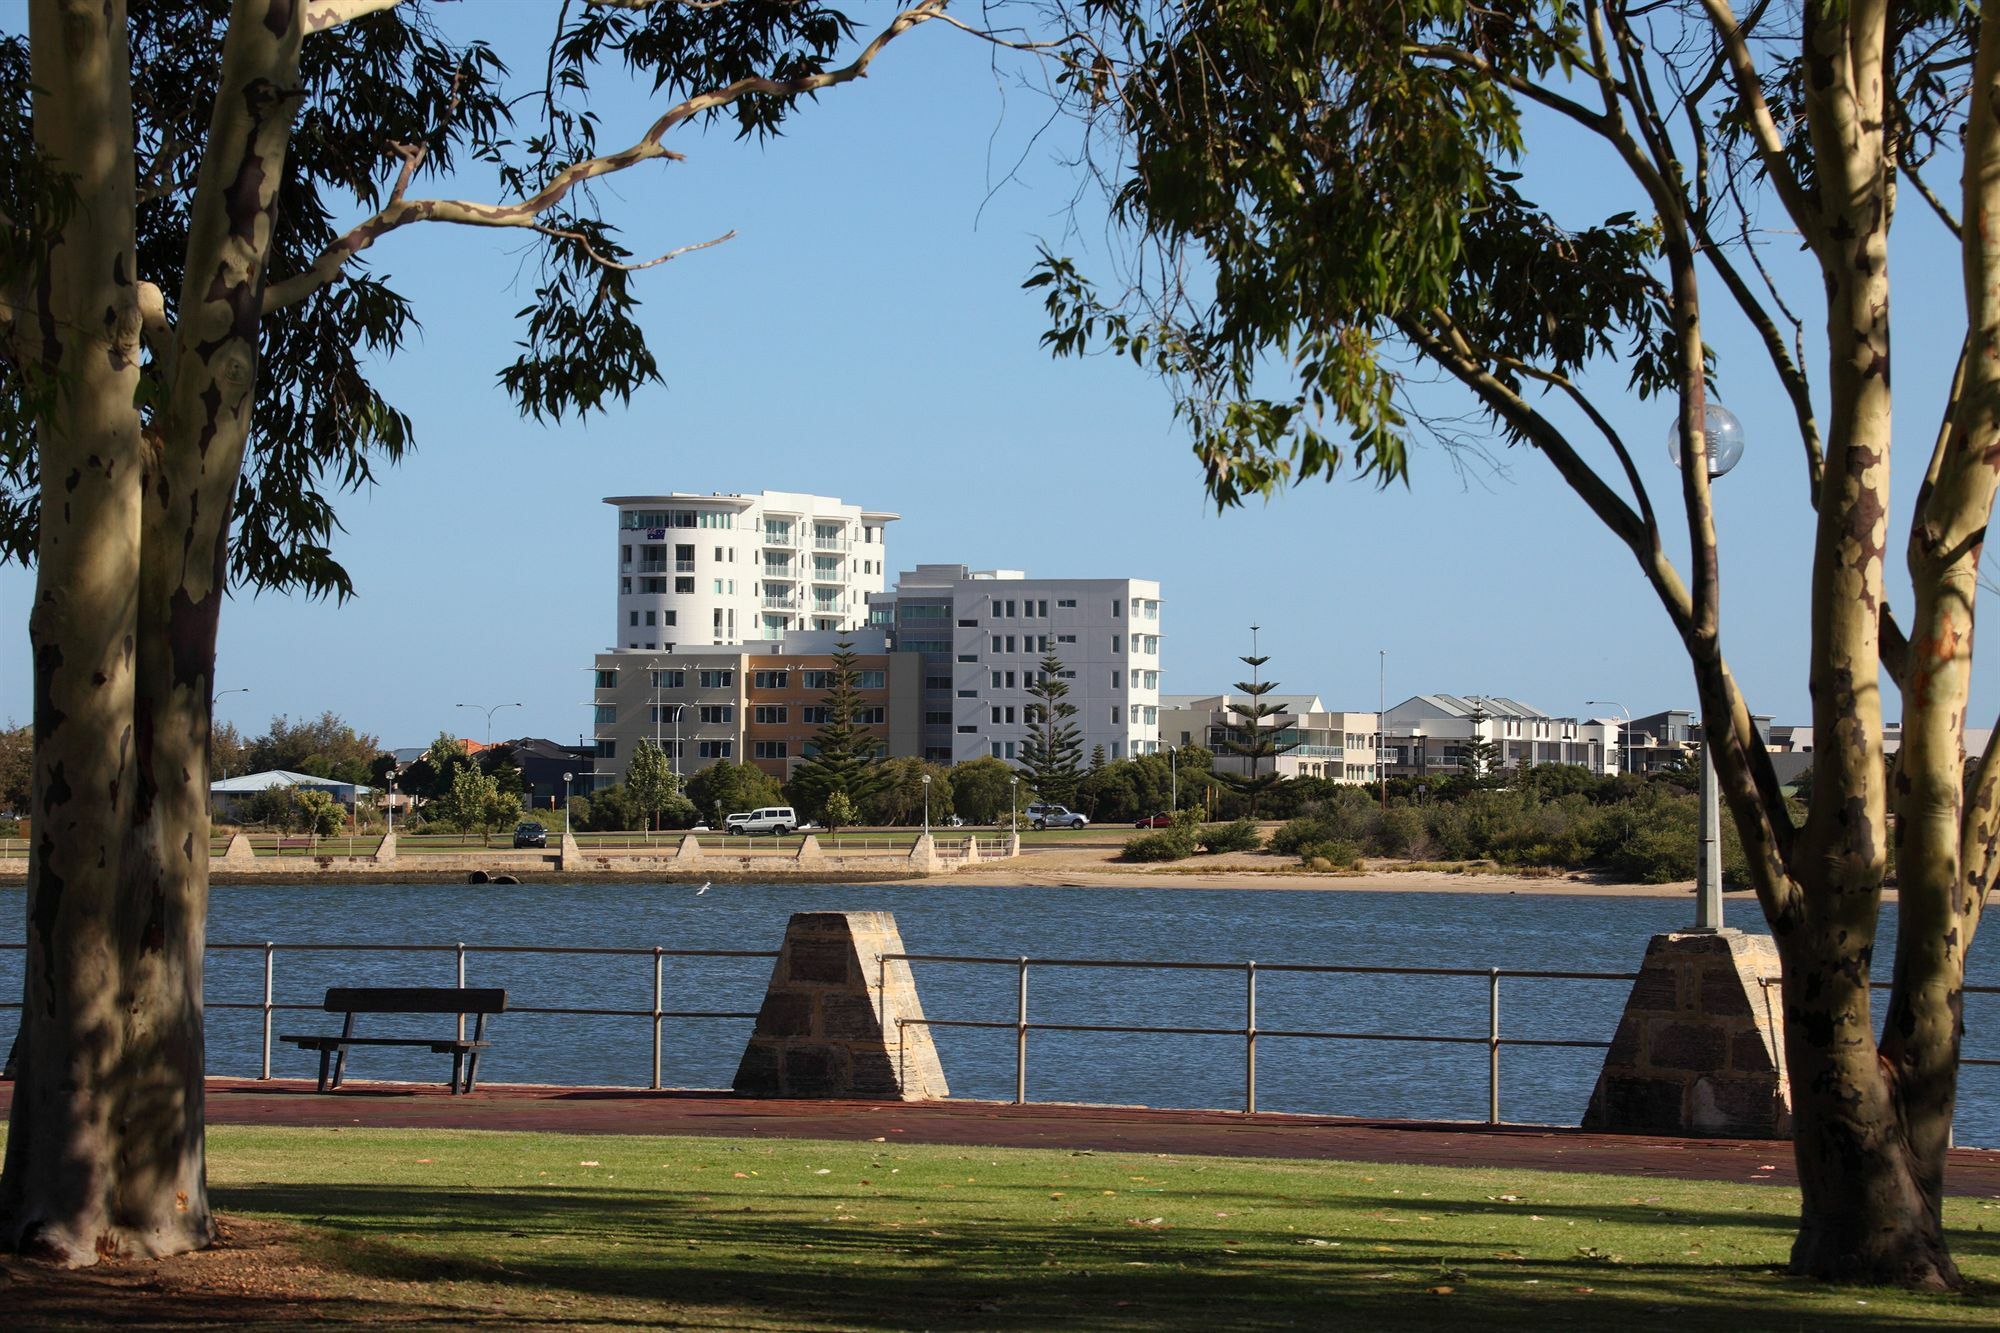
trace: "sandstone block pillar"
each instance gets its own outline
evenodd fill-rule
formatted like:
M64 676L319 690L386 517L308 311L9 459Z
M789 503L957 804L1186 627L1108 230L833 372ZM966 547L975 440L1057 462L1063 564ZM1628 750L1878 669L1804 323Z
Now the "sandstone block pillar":
M385 832L373 855L373 861L378 864L392 864L396 862L398 855L397 833L391 828Z
M908 858L912 872L923 874L933 874L943 870L943 864L938 854L933 836L928 833L921 833L915 840Z
M795 862L804 865L813 865L824 864L827 858L815 834L807 833L802 839L794 858Z
M944 1099L950 1094L927 1026L900 1024L898 1019L924 1017L907 962L882 958L905 951L893 914L885 912L823 912L792 915L756 1024L732 1084L740 1095L916 1101Z
M689 831L682 839L673 858L676 862L689 862L701 860L704 854L697 835Z
M1585 1129L1610 1132L1756 1138L1789 1138L1791 1133L1790 1095L1783 1067L1783 1003L1776 983L1781 964L1771 938L1731 930L1663 934L1652 938L1582 1122Z
M254 864L255 856L252 844L248 836L240 832L232 835L221 859L224 865L234 867Z

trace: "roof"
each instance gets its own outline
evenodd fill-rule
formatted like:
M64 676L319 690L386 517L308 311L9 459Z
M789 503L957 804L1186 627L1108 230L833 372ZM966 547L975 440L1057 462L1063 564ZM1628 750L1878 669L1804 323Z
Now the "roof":
M1414 696L1393 707L1390 712L1402 712L1415 704L1433 714L1451 717L1469 717L1479 711L1490 717L1528 719L1549 719L1549 715L1536 708L1505 697L1489 696L1455 696L1444 694L1423 694Z
M280 787L303 787L321 789L336 787L345 788L352 787L363 793L372 792L372 788L362 784L352 784L338 779L282 770L270 770L213 782L210 793L228 795L250 794Z

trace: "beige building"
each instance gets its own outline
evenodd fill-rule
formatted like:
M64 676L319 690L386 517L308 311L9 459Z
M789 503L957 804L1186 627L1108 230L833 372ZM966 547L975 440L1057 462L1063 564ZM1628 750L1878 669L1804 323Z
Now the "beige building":
M1278 743L1295 747L1269 760L1259 760L1260 771L1276 771L1289 778L1311 777L1358 784L1375 782L1378 714L1327 710L1317 696L1270 694L1264 701L1284 710L1264 720L1263 729ZM1249 758L1229 751L1228 743L1251 744L1250 716L1237 710L1253 706L1249 695L1225 693L1214 695L1166 695L1161 700L1160 740L1163 745L1197 745L1213 750L1217 772L1248 774Z

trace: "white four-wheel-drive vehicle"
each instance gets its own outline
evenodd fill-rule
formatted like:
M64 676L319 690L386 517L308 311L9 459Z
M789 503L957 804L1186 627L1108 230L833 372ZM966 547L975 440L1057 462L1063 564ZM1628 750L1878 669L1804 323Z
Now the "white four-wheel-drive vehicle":
M729 814L725 821L725 831L742 833L750 835L765 834L781 835L789 833L800 826L794 807L767 807L748 812Z
M1029 805L1024 812L1032 827L1037 830L1052 828L1082 829L1088 825L1089 819L1082 814L1074 812L1059 804L1038 802Z

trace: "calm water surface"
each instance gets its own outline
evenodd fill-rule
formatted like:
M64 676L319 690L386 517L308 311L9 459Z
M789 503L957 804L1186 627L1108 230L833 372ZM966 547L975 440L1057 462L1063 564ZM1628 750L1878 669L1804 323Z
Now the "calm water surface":
M775 950L792 911L881 909L895 913L908 951L922 953L1627 971L1637 968L1649 936L1689 923L1690 899L1399 893L720 884L698 898L687 885L290 885L217 887L211 899L211 942L572 945ZM1261 1038L1258 1045L1259 1109L1371 1116L1478 1119L1486 1114L1485 1047ZM1243 1095L1242 1038L1034 1032L1029 1041L1030 1098L1192 1107L1240 1107ZM1258 979L1258 1027L1485 1036L1485 978L1309 977L1265 972ZM1229 1027L1243 1023L1244 975L1041 968L1031 972L1031 1021ZM651 1075L648 1019L511 1014L498 1017L483 1075L497 1081L643 1085ZM506 986L513 1005L650 1009L652 958L471 954L467 984ZM1502 1035L1609 1039L1627 984L1507 980L1502 989ZM1504 1049L1501 1112L1508 1121L1576 1124L1588 1099L1601 1051ZM330 984L452 984L451 955L279 953L275 1000L316 1006ZM1012 1021L1017 980L1014 968L915 964L918 987L928 1017ZM668 959L663 1008L755 1011L770 972L767 960ZM672 1086L726 1087L751 1027L749 1020L667 1021L664 1081ZM935 1042L955 1096L1012 1097L1013 1032L937 1029ZM255 1075L261 1019L253 1012L210 1009L209 1066L217 1074ZM1959 1143L2000 1147L2000 1068L1964 1070L1957 1130ZM207 992L210 1003L261 999L261 953L211 953ZM354 1059L355 1075L442 1080L443 1057L366 1050ZM1966 1055L2000 1058L2000 996L1968 997ZM24 892L0 889L0 942L21 940ZM281 1044L273 1050L274 1074L310 1077L317 1058ZM19 996L21 953L0 949L0 994ZM2000 985L2000 964L1990 949L1974 951L1972 984ZM279 1014L278 1031L328 1031L329 1015ZM1878 973L1893 955L1893 919L1885 918ZM1752 903L1730 902L1736 925L1756 923ZM0 1040L11 1038L13 1011L0 1011Z

